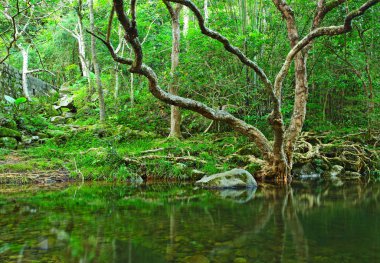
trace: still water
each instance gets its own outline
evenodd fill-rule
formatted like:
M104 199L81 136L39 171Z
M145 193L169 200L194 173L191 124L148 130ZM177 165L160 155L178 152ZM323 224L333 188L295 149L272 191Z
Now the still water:
M228 262L234 263L255 262L380 262L380 185L347 184L337 187L326 185L297 183L290 187L265 185L254 191L212 191L197 189L189 185L165 184L152 184L138 187L134 186L104 184L60 185L47 188L25 188L0 186L0 262L136 262L140 263L181 262L187 263Z

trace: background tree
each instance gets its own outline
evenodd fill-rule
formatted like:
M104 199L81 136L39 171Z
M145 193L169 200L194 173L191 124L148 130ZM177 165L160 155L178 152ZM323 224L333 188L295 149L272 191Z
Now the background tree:
M178 95L178 88L179 88L177 68L179 63L180 45L180 37L181 33L180 26L180 16L182 8L182 5L177 3L174 8L168 1L164 1L165 5L166 5L171 18L172 24L172 45L171 62L171 66L170 75L172 79L169 85L169 92L174 95ZM179 108L173 105L171 106L170 131L169 137L182 138L181 131L181 114Z

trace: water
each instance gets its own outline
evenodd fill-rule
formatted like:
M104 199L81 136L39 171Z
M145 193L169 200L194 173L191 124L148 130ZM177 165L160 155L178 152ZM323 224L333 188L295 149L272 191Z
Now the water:
M217 262L266 262L380 262L380 185L345 185L340 187L312 184L296 184L291 187L262 186L255 192L220 192L203 190L184 185L153 184L142 187L105 184L87 184L83 185L58 185L53 188L25 188L0 186L0 262L139 262L143 263L178 262L198 263Z

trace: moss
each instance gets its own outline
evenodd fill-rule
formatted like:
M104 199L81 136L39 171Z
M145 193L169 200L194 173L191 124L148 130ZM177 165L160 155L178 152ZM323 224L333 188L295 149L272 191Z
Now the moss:
M21 173L25 173L35 171L42 171L62 168L62 161L54 158L49 160L48 159L44 159L40 158L42 159L32 159L28 160L20 159L19 162L7 163L4 164L0 166L0 173L10 173L8 172L16 173L20 172Z
M8 137L15 138L19 143L22 139L22 136L20 132L18 132L18 131L3 127L0 127L0 137Z
M11 137L0 137L0 147L7 149L16 149L18 145L18 143L16 139Z

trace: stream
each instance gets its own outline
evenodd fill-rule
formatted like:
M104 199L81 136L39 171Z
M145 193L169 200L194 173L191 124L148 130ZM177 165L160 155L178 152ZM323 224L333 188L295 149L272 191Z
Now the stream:
M124 262L153 263L170 262L197 263L218 262L223 263L266 262L380 262L380 184L369 184L347 183L340 187L314 182L303 183L297 182L291 186L260 185L257 190L245 191L215 191L196 188L189 184L153 183L141 186L105 183L65 184L45 186L10 186L0 185L0 262Z

